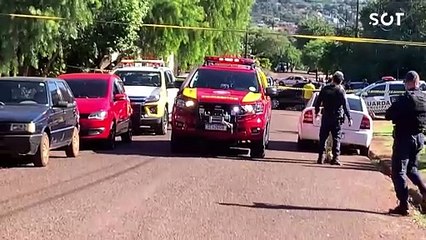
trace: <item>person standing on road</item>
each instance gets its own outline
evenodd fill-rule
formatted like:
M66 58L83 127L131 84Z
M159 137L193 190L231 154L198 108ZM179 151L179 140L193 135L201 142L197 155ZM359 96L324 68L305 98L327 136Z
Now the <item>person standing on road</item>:
M308 80L308 83L304 85L303 90L303 97L305 106L305 108L308 102L311 98L313 94L313 92L316 88L314 84L313 84L311 80Z
M318 96L318 99L315 104L315 118L318 119L321 105L323 105L320 131L319 136L319 154L317 162L319 164L323 164L325 159L324 155L326 140L331 132L333 139L332 153L333 157L330 163L333 165L341 165L339 160L340 150L341 130L341 126L343 123L346 115L350 127L352 124L352 120L348 108L344 89L341 85L344 80L344 76L342 72L338 71L332 76L332 83L322 88Z
M392 121L394 125L393 136L394 140L393 144L392 161L392 179L397 197L399 201L399 205L396 208L388 210L390 214L394 214L406 216L409 215L409 208L408 200L409 196L407 183L405 177L407 176L419 189L425 200L426 194L426 186L422 180L417 168L418 167L419 155L424 146L424 132L426 125L426 94L419 89L420 83L420 79L418 73L414 71L409 71L404 80L406 91L403 95L396 98L386 112L385 118Z

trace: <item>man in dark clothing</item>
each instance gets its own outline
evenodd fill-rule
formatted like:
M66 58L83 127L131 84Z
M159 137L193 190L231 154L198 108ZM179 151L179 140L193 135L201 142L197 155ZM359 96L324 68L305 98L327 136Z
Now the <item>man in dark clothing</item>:
M393 136L394 139L392 157L392 179L398 200L399 204L396 208L390 209L389 213L401 215L405 216L409 215L409 207L408 200L409 196L407 183L405 177L406 175L418 188L425 199L426 195L426 187L418 172L418 168L419 155L424 145L424 137L423 132L426 126L426 94L419 90L420 80L418 73L414 71L411 71L406 74L405 83L406 92L401 96L395 99L391 106L386 112L386 119L391 120L394 125Z
M348 108L344 89L341 85L344 80L343 72L337 71L332 78L332 83L323 87L320 92L317 100L315 104L315 117L318 118L321 105L323 105L320 131L319 136L319 154L317 164L323 164L325 159L324 155L326 140L331 131L333 142L332 152L333 156L331 163L333 165L341 165L339 161L341 133L341 126L346 116L349 122L349 125L352 125L352 120Z

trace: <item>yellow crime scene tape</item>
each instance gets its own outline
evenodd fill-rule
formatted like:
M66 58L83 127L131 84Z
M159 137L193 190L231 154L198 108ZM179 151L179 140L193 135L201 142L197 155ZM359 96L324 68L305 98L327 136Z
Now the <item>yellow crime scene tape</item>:
M391 45L409 46L420 47L426 47L426 43L424 42L403 41L397 40L392 40L372 38L358 38L354 37L332 36L321 36L307 35L293 34L289 34L285 36L297 38L314 39L319 39L329 41L347 42L358 43L382 44ZM251 34L256 34L261 33L259 29L258 31L239 29L220 29L207 27L185 26L162 24L142 24L143 27L164 28L182 29L191 30L217 31L228 32L246 33ZM64 20L73 21L70 19L54 16L38 15L28 14L6 13L0 13L0 16L8 17L12 18L23 18L44 20L48 20L59 21ZM95 21L99 23L112 24L117 24L122 25L129 24L128 22L106 21ZM262 33L264 34L283 35L283 33L277 32Z

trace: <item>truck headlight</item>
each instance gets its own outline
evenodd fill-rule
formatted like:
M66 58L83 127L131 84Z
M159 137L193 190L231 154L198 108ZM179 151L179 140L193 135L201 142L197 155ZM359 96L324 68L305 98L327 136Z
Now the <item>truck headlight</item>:
M242 108L246 113L262 113L264 111L264 107L262 103L260 102L256 102L258 103L243 105Z
M177 99L176 102L176 106L180 108L190 108L194 106L195 106L195 102L191 100L189 100Z
M35 133L36 129L36 127L34 123L20 124L22 123L13 123L15 124L11 124L10 131L15 132L24 132Z
M106 111L101 111L93 113L88 116L88 119L105 120L107 116L108 115Z
M149 96L146 100L146 102L156 102L160 100L160 96L158 93L157 95L153 95Z

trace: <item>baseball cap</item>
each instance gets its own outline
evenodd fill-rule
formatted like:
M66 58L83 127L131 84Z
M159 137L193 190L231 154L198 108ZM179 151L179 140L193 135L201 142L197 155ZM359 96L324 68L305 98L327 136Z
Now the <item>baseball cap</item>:
M404 81L405 82L411 82L419 79L419 74L415 71L411 70L413 71L409 71L406 75Z

